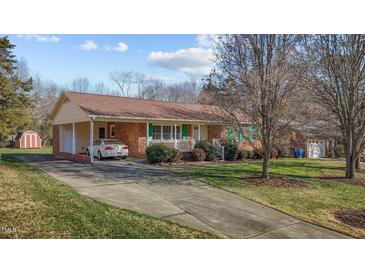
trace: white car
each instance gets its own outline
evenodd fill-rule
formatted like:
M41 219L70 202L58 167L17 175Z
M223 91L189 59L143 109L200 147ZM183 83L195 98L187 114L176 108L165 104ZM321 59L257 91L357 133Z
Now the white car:
M115 139L102 139L94 141L93 149L93 153L94 157L97 157L100 161L104 158L113 157L119 157L124 159L128 157L128 146L119 140ZM88 145L87 150L87 155L90 156L90 148Z

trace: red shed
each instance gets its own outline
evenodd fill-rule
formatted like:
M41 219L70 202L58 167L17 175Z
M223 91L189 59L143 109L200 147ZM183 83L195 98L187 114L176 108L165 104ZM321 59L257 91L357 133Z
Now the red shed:
M15 142L16 148L26 149L29 148L41 148L41 139L39 135L36 131L29 130L27 131L18 133L15 139Z

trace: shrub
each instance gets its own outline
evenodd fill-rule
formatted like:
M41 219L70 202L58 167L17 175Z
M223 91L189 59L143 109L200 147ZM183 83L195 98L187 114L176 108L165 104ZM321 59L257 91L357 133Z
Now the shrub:
M286 136L281 136L275 141L274 146L278 153L278 157L282 157L287 158L293 157L290 151L290 139Z
M278 154L278 151L274 148L272 148L270 152L270 158L272 159L273 158L277 158Z
M192 153L194 160L199 161L204 161L206 157L206 155L205 151L201 148L194 148L192 151Z
M263 158L262 153L262 152L256 149L253 151L253 158L258 159L262 159Z
M206 155L205 161L211 161L215 159L216 157L216 150L214 146L210 143L208 141L204 140L205 141L199 141L195 144L194 148L199 148L203 149Z
M180 150L173 148L171 149L170 150L170 157L169 161L173 162L177 162L181 160L182 156L182 152Z
M251 158L250 159L254 158L254 151L247 151L247 158Z
M238 153L239 151L237 145L233 143L225 143L224 145L223 143L224 149L224 159L230 161L236 160L238 157Z
M344 145L340 144L337 144L334 149L335 157L337 158L341 158L345 157Z
M240 160L244 158L247 158L247 151L243 150L239 150L238 152L238 156L237 159Z
M170 161L171 157L171 149L161 144L152 144L154 145L150 145L146 150L147 160L151 163L167 162Z

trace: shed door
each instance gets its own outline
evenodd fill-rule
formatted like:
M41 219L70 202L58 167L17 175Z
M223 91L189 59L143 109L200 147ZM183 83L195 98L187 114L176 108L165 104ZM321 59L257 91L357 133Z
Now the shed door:
M23 148L30 148L31 147L31 143L30 134L25 134L24 138L25 136L25 147Z

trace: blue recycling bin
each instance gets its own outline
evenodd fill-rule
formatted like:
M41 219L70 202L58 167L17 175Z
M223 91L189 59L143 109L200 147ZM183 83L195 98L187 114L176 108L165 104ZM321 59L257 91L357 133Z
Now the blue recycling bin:
M304 156L304 150L301 148L295 148L294 153L294 157L297 158L303 158Z
M304 151L301 147L299 150L299 158L304 158Z

